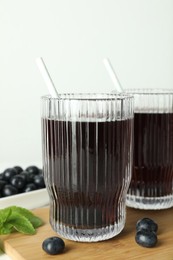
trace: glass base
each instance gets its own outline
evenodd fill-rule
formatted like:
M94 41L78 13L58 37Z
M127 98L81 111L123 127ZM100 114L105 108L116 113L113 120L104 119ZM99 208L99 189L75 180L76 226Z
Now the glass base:
M127 194L126 201L126 205L129 207L140 209L149 210L156 210L165 209L173 207L173 195L171 195L160 197L146 197L131 195Z
M63 238L75 241L82 242L96 242L110 239L119 234L123 229L125 225L125 221L112 225L106 227L91 229L78 229L61 224L55 223L55 225L52 225L53 230L63 237Z

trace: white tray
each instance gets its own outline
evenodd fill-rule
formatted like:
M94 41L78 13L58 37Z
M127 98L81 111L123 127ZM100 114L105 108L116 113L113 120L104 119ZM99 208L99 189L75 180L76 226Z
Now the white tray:
M0 209L10 206L14 206L12 205L23 207L28 209L32 209L41 207L45 206L49 204L49 197L46 188L42 188L44 189L41 189L24 193L19 194L10 196L4 198L0 198Z

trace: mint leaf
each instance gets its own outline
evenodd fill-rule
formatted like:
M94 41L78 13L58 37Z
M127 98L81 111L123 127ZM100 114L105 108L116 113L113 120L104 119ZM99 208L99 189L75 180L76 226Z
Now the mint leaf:
M15 230L22 233L27 234L35 234L36 232L35 228L36 228L42 225L44 223L43 222L40 218L36 216L30 211L24 208L15 206L11 206L4 209L0 210L0 234L9 234Z
M13 228L13 227L14 226L9 223L4 223L3 226L0 227L0 235L5 235L11 233Z
M12 211L10 207L3 209L0 210L0 227L5 221L6 223L6 221L11 213L11 211Z
M36 216L30 211L24 208L15 206L11 206L10 209L11 207L12 212L15 212L27 218L32 224L34 228L36 228L42 225L43 223L43 222L40 218Z
M36 232L36 231L32 224L26 217L21 215L21 214L12 211L11 215L8 217L6 225L7 224L12 225L14 229L18 231L19 232L26 234L35 234Z
M11 233L12 229L12 225L11 224L7 224L6 222L8 218L11 214L12 210L9 208L4 208L6 209L1 209L0 212L0 235L7 234Z

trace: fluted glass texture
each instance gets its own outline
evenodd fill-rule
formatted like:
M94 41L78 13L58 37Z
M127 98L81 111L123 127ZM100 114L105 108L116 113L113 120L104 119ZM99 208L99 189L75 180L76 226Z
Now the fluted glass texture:
M97 241L108 239L120 233L124 226L125 222L125 200L131 177L133 136L133 98L128 95L100 94L61 94L60 99L56 99L46 96L42 98L42 128L43 162L44 176L46 185L50 199L50 222L53 229L65 238L77 241L84 241L88 242Z
M129 90L129 92L134 94L134 109L135 113L134 120L134 160L133 165L132 178L127 197L127 206L143 209L161 209L173 207L173 90Z

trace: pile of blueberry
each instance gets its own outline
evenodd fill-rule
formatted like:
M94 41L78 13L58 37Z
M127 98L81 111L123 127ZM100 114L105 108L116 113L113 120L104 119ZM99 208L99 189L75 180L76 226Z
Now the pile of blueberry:
M25 169L25 171L22 167L18 166L16 166L12 168L7 168L4 172L0 174L0 198L18 194L21 193L28 192L39 189L45 188L45 186L42 169L40 169L36 166L30 166Z
M135 239L137 243L138 244L144 247L149 247L147 248L154 247L157 243L157 233L158 227L157 223L155 223L152 219L148 218L144 218L140 220L136 223L136 234Z

